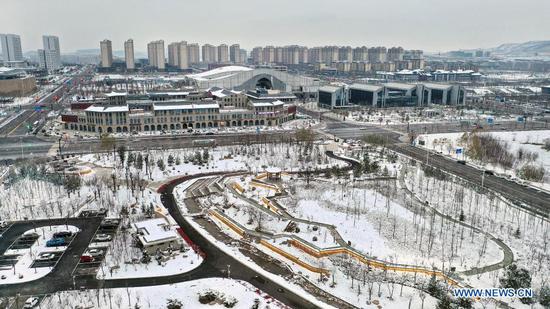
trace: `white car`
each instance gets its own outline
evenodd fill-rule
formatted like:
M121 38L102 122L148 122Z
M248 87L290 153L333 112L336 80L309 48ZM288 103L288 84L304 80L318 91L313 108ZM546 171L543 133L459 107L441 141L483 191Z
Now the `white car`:
M39 301L40 300L36 297L31 297L26 300L23 308L27 309L28 308L33 308L38 305Z
M87 254L95 258L96 257L101 256L105 253L104 252L103 250L94 248L95 249L92 249L88 250Z
M37 258L36 257L36 261L47 261L52 260L55 256L55 254L54 253L50 253L47 252L39 254Z
M112 240L112 236L107 234L97 234L94 239L96 240L94 241L103 242L110 241Z
M7 227L8 223L5 221L0 221L0 228L4 228Z

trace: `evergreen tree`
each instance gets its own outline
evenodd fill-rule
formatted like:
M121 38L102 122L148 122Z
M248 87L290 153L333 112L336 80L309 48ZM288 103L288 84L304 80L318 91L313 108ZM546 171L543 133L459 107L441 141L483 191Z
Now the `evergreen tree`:
M527 270L522 268L518 268L516 264L512 264L507 267L505 276L499 280L502 288L511 288L515 289L526 288L531 288L531 276ZM520 301L525 304L529 304L533 302L532 298L520 298Z

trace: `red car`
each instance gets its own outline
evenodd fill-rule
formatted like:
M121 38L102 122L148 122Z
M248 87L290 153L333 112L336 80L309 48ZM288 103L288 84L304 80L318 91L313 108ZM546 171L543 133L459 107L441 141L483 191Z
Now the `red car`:
M88 263L93 262L93 257L90 255L82 255L80 258L80 262L83 263Z

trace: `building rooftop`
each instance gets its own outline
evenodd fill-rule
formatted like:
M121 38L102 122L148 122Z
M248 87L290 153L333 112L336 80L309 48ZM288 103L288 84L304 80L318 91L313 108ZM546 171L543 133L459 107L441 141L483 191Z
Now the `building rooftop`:
M402 90L407 91L416 88L416 85L411 84L399 83L387 83L384 85L386 88Z
M255 107L264 107L275 106L279 106L284 105L284 102L283 102L279 100L275 100L270 102L268 101L254 102L250 103Z
M219 105L216 101L215 103L207 103L191 104L187 103L181 104L177 104L173 103L169 104L154 104L153 107L154 110L182 110L203 109L207 109L211 108L215 109L219 109Z
M426 83L423 85L427 88L439 90L448 90L452 88L452 85L446 84L438 84L430 83Z
M328 92L329 92L333 93L338 91L342 89L343 88L338 86L334 86L326 85L328 86L323 86L319 88L319 91Z
M128 106L127 105L115 106L105 106L97 105L93 105L89 107L84 111L91 112L128 112L129 110Z
M372 92L377 92L382 90L384 88L381 86L377 85L359 84L353 84L348 87L351 89L355 89L367 91Z
M241 72L252 71L253 69L248 67L240 66L224 66L207 71L199 73L187 75L190 78L197 80L212 80L216 79L225 78Z
M134 223L134 227L139 234L139 238L143 245L150 245L167 241L169 241L180 236L173 230L165 219L161 218L156 218L148 220Z

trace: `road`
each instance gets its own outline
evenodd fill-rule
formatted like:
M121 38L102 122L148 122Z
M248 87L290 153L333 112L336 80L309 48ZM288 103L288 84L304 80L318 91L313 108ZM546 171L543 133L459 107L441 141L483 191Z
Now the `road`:
M78 277L74 279L75 287L88 289L107 288L117 288L147 286L175 283L205 278L226 276L225 269L231 268L231 278L245 280L292 308L319 308L299 295L267 279L259 280L254 279L263 276L218 248L193 228L183 217L172 193L173 188L184 180L179 180L165 186L161 198L162 202L178 224L193 241L206 253L206 257L200 266L186 273L163 277L107 280L96 280L95 275ZM46 276L30 282L10 285L0 285L0 297L22 295L21 299L25 300L25 296L49 294L60 291L73 289L72 271L76 266L80 256L86 250L102 218L96 218L78 218L29 221L16 222L5 231L0 242L0 255L4 252L14 240L25 231L32 228L54 224L70 224L78 227L82 230L68 248L54 269ZM268 264L269 268L274 268L273 264Z
M524 202L518 206L533 212L546 218L550 218L550 194L538 190L530 187L522 186L512 181L492 175L485 174L483 181L483 186L496 192L513 201ZM481 186L482 178L482 171L467 165L459 164L455 161L440 155L429 154L428 159L429 165L454 174L475 184ZM388 148L400 153L411 157L421 162L426 162L427 154L426 150L401 143L389 145Z
M135 136L127 138L115 138L116 147L120 146L124 146L131 150L162 149L193 147L193 141L197 140L212 139L216 140L216 145L226 145L283 142L288 141L293 138L289 131L266 131L258 133L231 133L211 135L186 135L172 136L168 135L154 136ZM42 157L46 156L53 146L56 153L58 147L58 140L50 138L32 136L0 138L0 160L13 160L21 158ZM113 149L106 149L99 139L78 139L80 140L61 141L62 154L82 154L96 152L109 151Z

